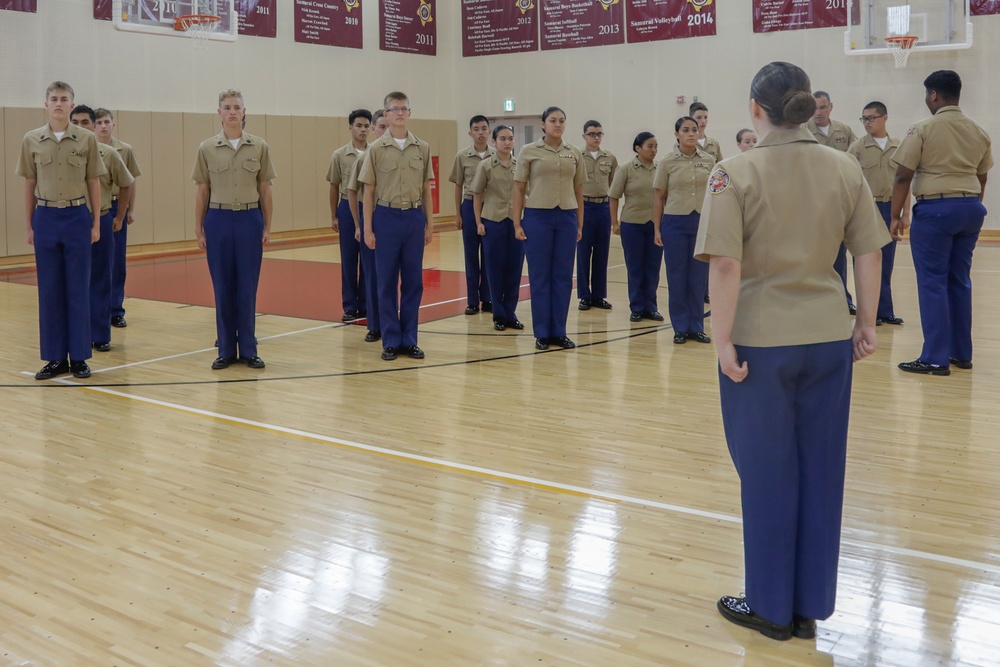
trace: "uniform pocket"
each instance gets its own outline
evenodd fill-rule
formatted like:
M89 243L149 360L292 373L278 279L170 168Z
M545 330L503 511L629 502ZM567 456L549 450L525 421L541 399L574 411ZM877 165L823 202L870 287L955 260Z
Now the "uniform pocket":
M410 167L421 170L421 173L424 168L424 160L420 157L415 157L410 159Z
M243 162L243 169L252 173L258 173L261 167L259 162L255 161L248 161Z
M229 164L209 164L208 167L209 171L216 174L226 172L229 168Z
M44 167L48 165L52 162L53 158L50 156L44 156L38 155L40 156L36 156L34 161L37 167Z
M377 170L381 173L388 173L396 170L398 165L393 160L388 162L381 162L378 166Z
M78 154L72 153L67 156L67 162L70 166L77 167L84 167L86 164L86 157Z

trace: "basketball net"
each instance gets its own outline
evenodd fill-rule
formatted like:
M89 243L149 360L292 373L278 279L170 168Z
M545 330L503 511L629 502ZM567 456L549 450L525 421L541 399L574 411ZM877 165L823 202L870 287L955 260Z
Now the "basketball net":
M175 28L184 31L191 37L193 44L196 49L206 49L209 41L209 36L215 32L219 27L221 23L221 17L213 15L203 14L192 14L177 17Z
M888 47L894 58L896 68L905 68L910 53L918 38L914 35L896 35L885 38Z

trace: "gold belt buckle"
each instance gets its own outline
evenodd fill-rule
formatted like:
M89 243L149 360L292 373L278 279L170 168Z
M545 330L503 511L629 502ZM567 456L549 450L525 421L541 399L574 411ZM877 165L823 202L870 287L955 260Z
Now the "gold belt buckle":
M409 210L413 208L412 203L408 202L403 202L400 207L400 210Z
M71 205L69 200L58 200L58 201L54 203L56 204L56 208L62 209L67 208Z
M242 210L242 204L236 203L237 204L232 204L230 207L233 212Z

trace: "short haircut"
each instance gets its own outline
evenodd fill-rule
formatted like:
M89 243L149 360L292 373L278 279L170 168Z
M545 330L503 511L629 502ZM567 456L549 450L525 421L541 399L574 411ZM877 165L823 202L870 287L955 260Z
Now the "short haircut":
M828 102L832 102L832 99L827 91L818 90L813 93L813 97L817 99L821 97L825 97Z
M679 132L684 122L689 121L695 124L696 128L698 127L698 122L693 118L689 116L681 116L675 123L675 132Z
M227 89L220 92L218 99L219 106L221 107L225 99L232 98L239 98L241 106L245 104L241 91L234 89Z
M960 77L956 72L949 70L938 70L933 72L924 80L923 84L927 92L937 92L938 95L948 100L959 100L962 87L962 82Z
M92 123L96 120L96 115L94 110L89 106L82 104L75 106L72 110L70 114L71 118L77 115L84 114L88 115Z
M694 113L698 111L703 111L708 112L708 107L704 103L700 102L695 102L690 105L689 110L689 116L693 117Z
M751 133L755 133L755 130L750 128L743 128L737 133L736 138L738 144L740 144L744 135L749 132Z
M648 131L644 131L637 134L633 141L633 151L637 153L640 148L650 139L655 138L654 134Z
M366 109L356 109L350 113L349 118L349 125L353 125L355 121L359 118L364 118L371 122L372 120L372 113Z
M867 104L863 109L864 112L870 109L874 110L877 114L882 115L887 115L887 108L885 104L879 101L872 101Z
M372 123L375 124L379 119L383 117L385 113L383 109L377 109L372 116Z
M547 120L548 116L555 112L559 112L566 116L565 111L559 107L555 106L550 106L545 109L541 115L541 119L543 123Z
M483 115L479 114L472 117L469 122L469 128L471 129L474 125L478 123L483 122L487 123L487 128L489 125L489 119Z
M495 126L492 132L492 137L494 141L496 140L500 131L505 130L509 130L513 134L514 131L512 126L500 124Z
M585 122L583 128L583 132L586 133L589 128L593 127L602 128L602 124L598 121L593 119Z
M398 91L394 91L387 94L384 99L383 103L383 107L387 107L390 101L402 101L408 104L409 100L406 94L402 92Z
M100 107L94 110L95 114L95 120L101 118L108 117L114 120L113 114L110 110Z
M71 97L75 99L75 93L72 87L68 83L61 81L55 81L47 87L45 96L46 100L50 94L55 91L64 91L69 93Z

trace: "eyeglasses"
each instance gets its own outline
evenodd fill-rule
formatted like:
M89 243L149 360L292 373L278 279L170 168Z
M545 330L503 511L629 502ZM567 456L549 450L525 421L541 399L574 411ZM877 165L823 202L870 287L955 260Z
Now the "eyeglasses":
M385 110L386 113L390 113L397 114L407 113L411 111L411 107L403 107L393 106Z
M881 115L877 115L863 116L858 119L863 123L869 123L873 122L877 119L886 116L883 114Z
M601 138L605 135L604 134L603 132L586 132L585 136L593 138Z

